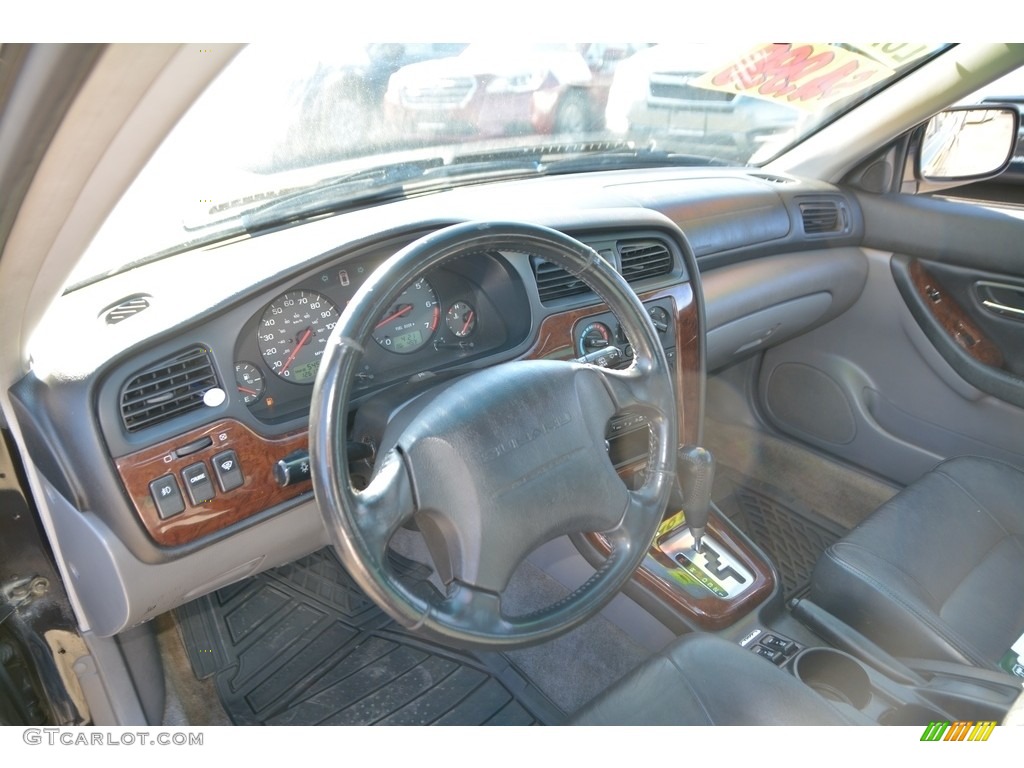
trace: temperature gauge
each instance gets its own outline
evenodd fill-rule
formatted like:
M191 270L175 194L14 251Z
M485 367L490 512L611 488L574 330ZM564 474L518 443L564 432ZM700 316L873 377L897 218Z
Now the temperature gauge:
M458 338L464 338L472 334L476 327L477 319L476 311L468 302L458 301L453 304L448 310L446 314L446 324L449 330Z
M612 342L612 333L609 327L605 324L601 322L591 322L582 331L577 342L577 354L581 357L593 352L609 346Z

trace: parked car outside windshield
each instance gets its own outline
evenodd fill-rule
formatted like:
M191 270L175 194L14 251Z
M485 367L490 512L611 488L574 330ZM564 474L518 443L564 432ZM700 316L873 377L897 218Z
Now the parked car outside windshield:
M938 51L942 46L895 44L850 45L815 43L651 46L645 42L368 44L339 42L328 45L250 45L241 51L181 120L114 211L66 285L75 286L136 263L323 212L494 179L606 167L653 164L744 165L762 162ZM129 242L117 234L127 227L134 233Z

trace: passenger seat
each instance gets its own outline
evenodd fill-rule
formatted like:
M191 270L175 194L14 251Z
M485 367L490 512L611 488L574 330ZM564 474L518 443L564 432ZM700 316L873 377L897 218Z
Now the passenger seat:
M1009 464L985 458L963 457L947 460L892 498L820 557L812 578L810 598L896 656L957 662L994 670L1024 632L1024 471Z

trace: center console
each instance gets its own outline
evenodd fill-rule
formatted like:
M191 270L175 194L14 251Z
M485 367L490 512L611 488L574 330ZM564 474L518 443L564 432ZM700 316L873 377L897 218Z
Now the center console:
M734 628L731 634L739 645L786 670L841 709L852 710L881 725L928 726L933 723L970 723L981 729L971 735L972 729L963 728L949 732L949 739L982 738L984 729L1001 722L1022 692L1019 680L1000 672L960 664L921 659L896 659L853 628L804 598L793 603L789 614L796 622L788 629L792 636L771 628L758 625Z
M706 498L692 492L694 486L710 497L710 479L686 466L687 457L696 453L692 447L679 449L681 486L690 490L676 494L643 563L624 592L678 634L694 631L714 632L797 678L850 716L851 721L926 727L933 723L943 739L982 739L1004 718L1022 692L1019 680L997 671L932 660L896 658L850 626L806 598L784 605L775 570L768 559ZM610 455L627 483L636 486L643 482L647 430L644 421L625 415L611 426L608 437ZM611 549L600 533L576 538L575 544L593 565L599 563ZM707 524L698 544L686 516L689 509L696 531L701 532L702 507L708 510Z

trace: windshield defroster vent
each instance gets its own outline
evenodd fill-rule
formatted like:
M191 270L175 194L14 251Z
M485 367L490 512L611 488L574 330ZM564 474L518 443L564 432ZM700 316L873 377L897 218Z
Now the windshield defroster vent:
M618 246L620 265L620 272L627 282L633 282L670 273L673 266L672 254L664 243L654 240L620 242Z
M843 210L836 201L828 200L818 200L820 201L800 202L799 207L805 234L812 235L840 232L846 228L846 222Z
M129 432L135 432L197 409L204 406L204 396L207 391L219 385L209 352L203 347L194 347L154 365L136 374L123 388L121 398L121 412L124 425Z
M123 299L115 305L107 308L101 313L105 321L108 325L113 325L121 322L147 309L150 305L149 296L142 294L137 294Z

